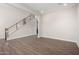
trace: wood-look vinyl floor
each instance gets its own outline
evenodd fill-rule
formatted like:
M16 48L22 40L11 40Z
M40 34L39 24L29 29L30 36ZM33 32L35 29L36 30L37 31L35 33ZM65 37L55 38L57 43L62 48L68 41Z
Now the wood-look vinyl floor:
M76 44L77 43L72 42L68 42L60 40L54 39L45 38L41 37L42 38L38 38L35 36L27 36L29 37L17 38L19 39L8 40L6 43L4 40L0 40L0 54L3 55L78 55L79 53L79 49Z

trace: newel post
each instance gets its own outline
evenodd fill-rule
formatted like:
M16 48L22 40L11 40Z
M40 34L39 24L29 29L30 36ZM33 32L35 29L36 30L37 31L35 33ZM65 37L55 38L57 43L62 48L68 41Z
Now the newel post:
M5 29L5 41L7 41L8 33L8 29L6 27Z

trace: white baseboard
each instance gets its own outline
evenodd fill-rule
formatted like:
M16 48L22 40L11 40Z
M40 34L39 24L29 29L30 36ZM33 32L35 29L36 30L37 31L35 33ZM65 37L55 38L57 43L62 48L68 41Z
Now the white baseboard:
M1 39L6 39L4 38L0 38Z
M61 38L56 38L44 36L40 36L43 37L52 39L63 40L64 41L76 43L79 49L79 41L75 41L69 40L64 39L64 40Z
M37 37L40 38L39 34Z
M76 43L79 49L79 41L76 42Z

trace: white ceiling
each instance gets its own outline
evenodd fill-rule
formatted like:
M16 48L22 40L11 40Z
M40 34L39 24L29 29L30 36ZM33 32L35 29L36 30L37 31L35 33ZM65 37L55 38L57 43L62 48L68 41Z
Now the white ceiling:
M21 9L27 10L31 11L35 13L35 12L39 14L43 14L48 13L52 11L58 10L64 8L72 7L76 5L78 5L73 3L68 3L67 6L64 6L64 3L10 3L10 5L13 5L17 7L18 8L19 7Z
M28 6L34 10L39 11L46 11L52 8L53 6L53 8L57 6L57 4L53 3L28 3L24 4L24 5Z
M62 2L62 4L58 3L22 3L21 5L25 6L35 11L39 12L44 13L48 12L52 10L53 12L53 10L57 10L65 7L70 7L75 5L77 4L71 4L73 3L66 5L68 6L64 6Z

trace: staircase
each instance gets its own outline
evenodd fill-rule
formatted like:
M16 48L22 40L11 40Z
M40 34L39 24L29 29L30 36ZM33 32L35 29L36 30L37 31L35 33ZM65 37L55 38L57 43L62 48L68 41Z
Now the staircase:
M10 38L10 34L11 35L23 27L27 24L29 24L27 23L34 19L35 21L36 19L37 25L36 32L38 36L38 22L35 16L36 15L30 15L26 17L14 24L7 28L5 28L5 41L9 40L8 39L9 36Z

